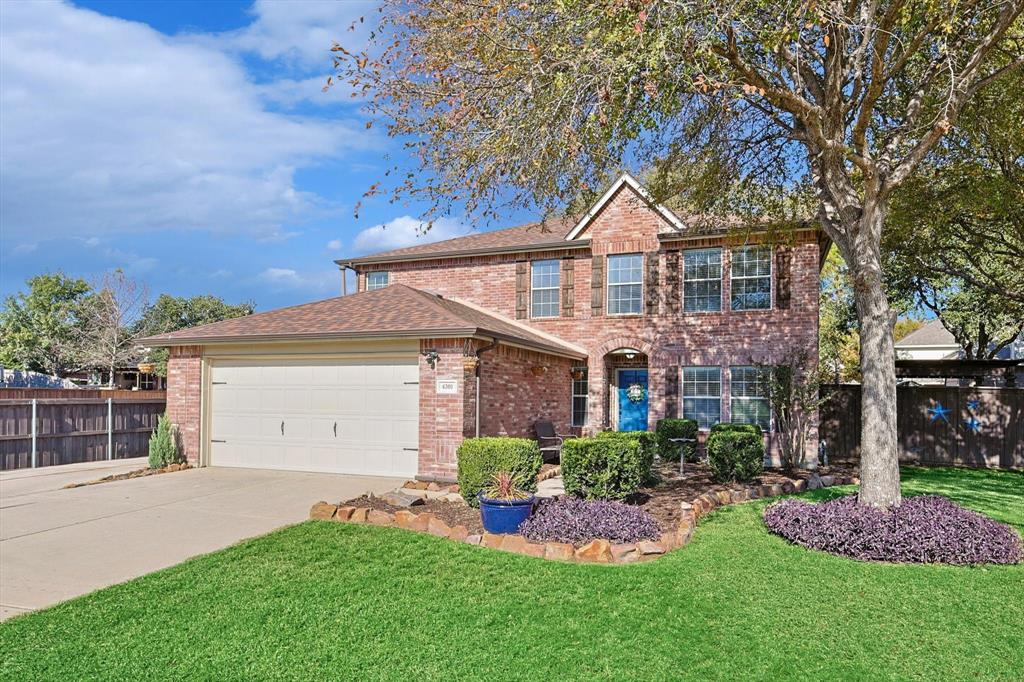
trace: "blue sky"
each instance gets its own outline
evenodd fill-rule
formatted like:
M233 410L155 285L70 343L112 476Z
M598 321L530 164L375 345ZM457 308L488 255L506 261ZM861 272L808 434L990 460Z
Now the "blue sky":
M339 294L340 282L334 259L425 241L417 235L422 205L389 205L385 198L365 202L357 220L352 209L367 188L382 177L386 156L411 165L397 141L388 139L378 125L367 131L362 113L343 88L320 92L331 66L328 50L332 40L359 47L365 35L347 30L352 21L372 10L374 3L288 0L267 2L94 0L77 2L0 2L0 296L16 292L30 275L57 270L91 280L119 267L147 285L153 298L164 291L175 295L218 294L229 301L254 300L259 311ZM426 239L449 238L472 229L455 217L437 223ZM508 215L508 226L528 220L529 214Z

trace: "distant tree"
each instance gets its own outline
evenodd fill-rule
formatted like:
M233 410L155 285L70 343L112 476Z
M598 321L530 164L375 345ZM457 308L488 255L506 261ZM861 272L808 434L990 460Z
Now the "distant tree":
M121 269L103 276L92 294L82 304L83 331L82 342L82 359L85 365L92 368L109 372L108 386L113 386L116 370L135 363L141 357L134 341L138 338L137 323L146 307L148 294L146 287L129 278Z
M963 125L955 130L924 160L923 171L895 194L890 222L892 228L884 240L890 288L914 299L917 305L931 310L951 333L969 358L990 359L1015 339L1024 328L1024 78L1016 78L976 99L963 110Z
M420 159L424 173L398 175L397 194L426 200L433 208L427 218L458 208L486 218L512 206L540 206L551 211L628 162L646 168L661 158L707 159L693 186L711 210L773 209L772 202L748 202L744 187L775 188L780 195L798 178L814 190L817 218L850 267L862 349L863 399L860 503L886 509L900 502L896 430L896 385L892 328L897 316L886 298L881 247L893 192L916 172L924 157L956 124L964 105L986 87L1021 74L1021 0L981 3L877 1L774 3L760 1L690 2L679 0L568 2L557 0L392 0L385 3L367 49L356 54L336 45L338 78L350 85Z
M147 307L137 325L137 337L157 335L201 325L252 314L255 310L255 304L250 301L234 305L226 303L221 298L211 295L199 295L191 297L177 297L162 293L153 304ZM168 352L164 347L148 350L147 359L156 364L156 374L166 377Z
M0 314L0 363L8 367L42 372L49 375L61 377L81 368L81 337L82 329L81 306L91 289L85 280L68 277L61 273L47 273L27 279L28 290L6 298Z
M844 350L849 344L852 336L856 336L857 322L856 310L848 270L837 249L831 248L820 273L819 312L819 362L822 370L835 384L846 379L843 368L848 367L849 358L844 358ZM859 375L859 358L856 369Z

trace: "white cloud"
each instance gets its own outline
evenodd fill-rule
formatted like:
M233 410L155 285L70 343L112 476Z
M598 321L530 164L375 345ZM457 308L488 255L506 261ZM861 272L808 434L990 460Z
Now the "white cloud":
M372 21L377 15L375 2L330 2L323 0L290 0L286 2L271 0L255 0L251 12L255 18L251 24L242 29L225 34L219 37L236 50L257 54L265 59L298 62L303 66L319 67L326 73L330 70L331 62L330 48L333 41L344 42L349 49L362 42L368 24L356 21L363 16ZM359 30L348 31L354 21Z
M332 209L318 195L296 189L295 170L344 155L348 149L367 146L372 133L356 126L267 111L261 86L254 85L239 60L213 41L197 41L194 36L168 37L143 24L116 19L59 2L0 2L0 106L2 110L0 171L4 182L0 205L6 233L23 237L94 234L161 229L206 229L275 238L291 236L281 226ZM256 20L245 35L234 36L240 47L272 57L293 54L306 58L322 38L316 26L337 3L286 3L258 3Z
M338 270L304 273L291 268L272 267L264 269L256 279L278 291L290 291L299 290L313 294L332 294L336 295L340 293L340 274Z
M387 223L374 226L363 230L356 237L353 244L356 253L363 253L388 250L409 246L429 243L466 235L472 232L471 228L451 219L440 219L435 221L430 229L425 231L425 225L419 220L407 215L393 219Z
M326 246L327 249L333 251L338 251L342 248L342 243L340 239L335 239L329 241Z

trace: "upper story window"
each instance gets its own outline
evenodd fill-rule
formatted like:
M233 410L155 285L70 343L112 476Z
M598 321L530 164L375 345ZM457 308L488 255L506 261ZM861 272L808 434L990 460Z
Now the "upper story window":
M366 276L366 291L384 288L389 285L389 273L386 271L378 271L376 272L368 272Z
M683 406L682 415L684 419L696 420L700 429L708 429L713 425L721 420L721 369L717 367L708 367L683 367Z
M768 432L770 425L770 409L768 401L767 386L762 370L752 366L730 367L730 395L731 423L758 424L764 432Z
M684 252L683 285L683 307L685 312L716 312L721 310L721 293L722 271L721 248L708 248L688 250Z
M545 317L557 317L559 313L560 279L559 260L541 260L531 262L531 316L536 318Z
M769 309L771 305L771 248L758 246L732 250L731 267L731 292L732 310L746 310Z
M642 312L643 267L643 259L642 254L608 255L608 314L612 315L623 314L638 314Z

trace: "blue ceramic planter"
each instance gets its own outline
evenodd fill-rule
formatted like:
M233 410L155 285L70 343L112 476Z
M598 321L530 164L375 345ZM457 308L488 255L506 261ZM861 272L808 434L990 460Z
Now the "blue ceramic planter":
M489 499L480 494L479 497L482 523L486 531L495 534L512 534L517 532L521 524L530 516L535 499L532 494L528 499L507 501Z

